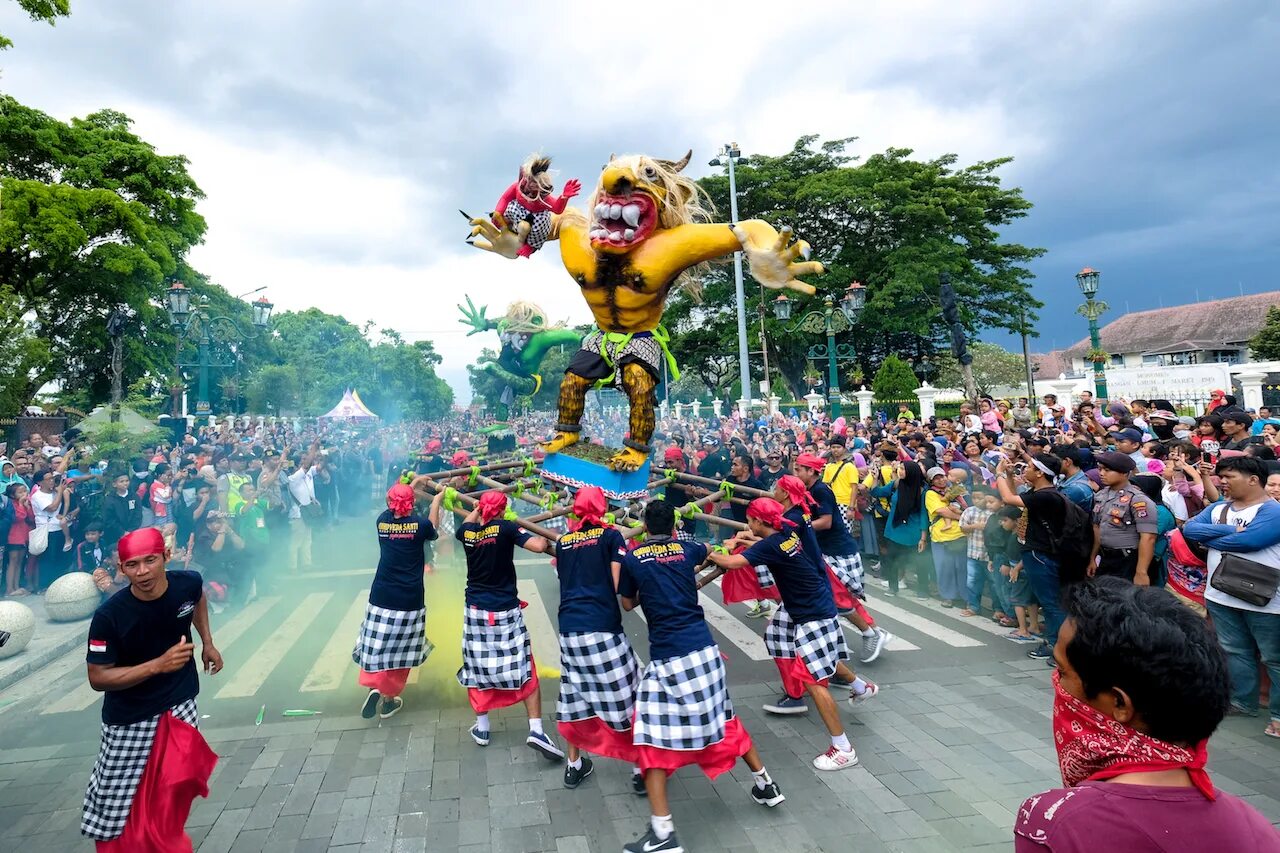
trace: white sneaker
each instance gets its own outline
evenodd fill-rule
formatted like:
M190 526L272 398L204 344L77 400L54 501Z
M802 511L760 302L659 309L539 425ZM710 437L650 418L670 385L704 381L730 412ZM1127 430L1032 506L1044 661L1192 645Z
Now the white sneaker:
M851 691L847 701L850 706L855 706L860 704L864 704L878 694L879 690L878 686L874 682L867 681L865 691L861 694Z
M826 752L816 757L812 763L817 770L826 771L836 771L850 768L858 764L858 759L855 750L843 751L832 745Z

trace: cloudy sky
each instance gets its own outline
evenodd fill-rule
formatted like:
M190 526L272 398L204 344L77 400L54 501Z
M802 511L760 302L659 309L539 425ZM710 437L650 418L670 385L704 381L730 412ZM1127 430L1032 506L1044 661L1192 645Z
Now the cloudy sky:
M1036 350L1068 345L1085 334L1073 273L1086 264L1102 270L1103 295L1117 312L1274 289L1279 229L1280 6L1266 0L1223 2L1030 3L964 2L709 4L659 0L622 6L567 2L418 3L335 0L193 3L164 0L73 1L73 16L51 27L26 21L12 2L0 4L0 30L17 43L0 57L0 89L62 119L110 106L133 117L137 132L163 152L185 154L207 198L200 206L210 228L191 262L236 294L264 285L280 311L314 306L432 340L445 357L444 375L466 399L465 368L491 336L466 337L454 306L465 293L497 315L512 298L535 298L555 317L583 323L590 317L553 251L512 263L467 248L458 209L487 211L531 150L553 154L561 179L577 176L590 186L610 151L676 156L692 146L697 175L720 143L735 140L745 152L782 153L803 133L860 137L859 154L902 145L926 157L954 151L965 161L1013 155L1005 180L1022 186L1037 208L1008 236L1050 250L1035 266L1037 296L1047 304Z

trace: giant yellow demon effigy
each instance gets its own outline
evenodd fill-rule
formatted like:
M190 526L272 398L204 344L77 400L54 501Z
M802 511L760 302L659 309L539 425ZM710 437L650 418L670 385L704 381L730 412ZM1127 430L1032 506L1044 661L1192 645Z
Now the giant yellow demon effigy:
M584 213L569 207L537 223L537 237L559 241L563 265L581 289L597 325L570 363L560 389L557 433L544 449L551 454L578 442L586 392L595 384L619 386L630 402L629 436L608 466L617 471L636 471L646 462L655 425L655 392L665 359L678 377L661 320L666 298L674 286L699 287L694 267L741 249L754 279L770 289L791 289L812 295L814 288L797 277L823 273L822 264L808 260L809 244L793 238L790 228L779 231L761 220L748 220L733 224L713 223L704 192L681 172L690 162L691 152L676 162L642 155L611 156ZM528 219L512 222L499 209L489 218L471 218L471 239L476 247L511 259L532 254L529 239L535 223Z

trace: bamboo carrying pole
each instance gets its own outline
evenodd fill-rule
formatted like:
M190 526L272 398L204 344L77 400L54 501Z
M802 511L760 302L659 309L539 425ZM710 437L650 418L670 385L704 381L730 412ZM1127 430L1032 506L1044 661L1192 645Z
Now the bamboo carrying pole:
M525 519L517 518L514 523L527 530L554 543L558 538L560 534ZM469 509L473 509L478 504L478 500L459 493L457 497L458 502ZM445 486L426 479L422 484L423 488L431 494L441 491ZM470 513L459 512L460 515L466 515Z
M674 472L675 477L678 481L700 485L709 486L717 489L721 486L723 481L719 481L682 472ZM741 486L734 485L734 495L740 494L750 497L773 497L772 492Z

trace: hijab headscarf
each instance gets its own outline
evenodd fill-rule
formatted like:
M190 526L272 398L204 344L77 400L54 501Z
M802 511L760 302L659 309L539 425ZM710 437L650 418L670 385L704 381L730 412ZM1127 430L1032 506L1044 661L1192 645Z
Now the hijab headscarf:
M404 484L395 484L387 492L386 497L387 505L396 517L404 517L412 514L416 497L412 488Z
M479 505L482 523L487 524L495 518L502 515L505 511L507 504L507 498L504 493L496 491L489 491L480 496Z
M602 490L596 486L586 486L579 489L575 495L572 507L574 516L569 519L567 525L570 532L575 532L585 527L594 527L603 526L603 516L608 508L607 501Z
M895 527L907 524L911 518L919 512L925 487L924 473L918 464L910 460L902 460L903 476L897 486L897 500L890 523Z
M0 466L0 493L3 493L8 486L15 483L20 483L25 485L25 481L21 476L16 473L16 467L14 463L8 459L4 459Z

